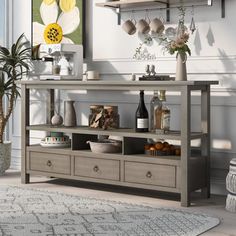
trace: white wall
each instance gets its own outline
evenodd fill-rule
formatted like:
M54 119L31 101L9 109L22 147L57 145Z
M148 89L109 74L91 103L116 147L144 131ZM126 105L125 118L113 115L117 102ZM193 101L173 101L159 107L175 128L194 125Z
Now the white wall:
M6 24L5 17L6 17L5 14L5 2L4 0L0 0L0 45L4 45L5 43L5 22Z
M236 29L232 26L236 20L234 9L236 9L236 1L230 0L226 1L226 19L221 19L220 0L215 0L213 8L195 8L195 19L197 27L197 31L191 36L190 45L193 55L188 58L188 79L205 80L219 80L220 85L212 87L212 104L211 108L212 114L212 186L213 192L220 193L225 193L225 185L224 183L230 159L236 156L236 135L234 122L236 115L235 89L236 85L236 78L235 73L236 65L235 61L236 57L236 47L234 41L236 37ZM175 57L162 54L160 49L156 43L147 49L152 53L156 53L158 57L156 61L134 61L132 57L135 49L143 38L139 36L127 36L117 24L116 14L112 10L94 7L95 2L102 2L102 0L87 0L87 10L86 14L87 32L87 36L86 61L89 69L96 69L100 71L103 79L130 79L130 73L143 73L147 63L156 65L159 73L167 73L174 74L175 70ZM83 124L87 123L88 106L94 102L99 103L119 104L119 108L121 116L121 125L133 124L134 114L137 104L138 97L136 93L108 93L90 92L86 95L76 92L65 95L61 97L67 96L78 101L76 105L78 110L78 121ZM16 38L24 31L30 39L31 19L31 11L30 0L13 0L13 37ZM20 109L20 103L14 113L13 120L13 164L19 167L20 159L20 123L19 119ZM175 94L168 94L168 101L172 112L171 127L177 129L179 126L179 97ZM36 123L44 118L41 113L42 107L45 101L45 96L41 97L39 102L38 94L34 95L32 105L32 122ZM197 93L193 98L192 119L193 122L192 127L194 131L199 129L200 125L198 118L200 100ZM165 27L174 26L177 20L175 11L171 11L171 22ZM186 17L186 22L189 23L190 19L190 11L188 10ZM125 14L121 16L123 21L127 19L129 15ZM151 97L149 93L145 99L148 104ZM155 12L150 14L151 18L161 13ZM143 17L143 13L135 15L137 19ZM37 140L39 133L32 133Z

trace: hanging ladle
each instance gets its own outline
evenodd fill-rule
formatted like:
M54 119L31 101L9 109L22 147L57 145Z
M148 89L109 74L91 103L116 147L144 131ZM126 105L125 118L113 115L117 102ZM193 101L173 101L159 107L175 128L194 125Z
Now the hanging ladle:
M190 25L190 30L192 33L193 35L194 31L195 33L196 27L194 19L194 6L192 6L192 10L191 13L192 17Z

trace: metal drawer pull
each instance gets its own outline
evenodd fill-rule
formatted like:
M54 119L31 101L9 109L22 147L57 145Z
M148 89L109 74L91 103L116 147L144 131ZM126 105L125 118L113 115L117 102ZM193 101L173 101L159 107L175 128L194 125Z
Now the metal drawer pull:
M98 166L94 166L93 170L94 172L98 172L99 171L99 167Z
M49 159L47 162L47 166L50 167L52 166L52 163Z
M149 170L146 175L147 178L151 178L152 176L152 174Z

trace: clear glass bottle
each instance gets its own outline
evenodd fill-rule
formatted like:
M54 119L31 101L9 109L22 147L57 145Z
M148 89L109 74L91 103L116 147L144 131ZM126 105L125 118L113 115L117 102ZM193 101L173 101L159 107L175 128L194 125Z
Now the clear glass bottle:
M155 132L155 131L158 126L160 127L160 119L158 123L158 120L156 118L156 111L161 110L162 106L162 102L160 100L158 96L158 91L154 91L154 93L153 97L150 102L150 128L151 132Z
M162 101L161 118L161 127L160 127L162 132L165 133L169 131L170 129L170 110L166 104L166 92L165 90L161 90L160 93L160 100Z
M154 111L153 117L154 131L157 134L164 134L164 133L169 131L170 127L170 109L167 107L166 102L166 91L164 90L160 90L160 95L158 101L155 98L156 102L156 105Z

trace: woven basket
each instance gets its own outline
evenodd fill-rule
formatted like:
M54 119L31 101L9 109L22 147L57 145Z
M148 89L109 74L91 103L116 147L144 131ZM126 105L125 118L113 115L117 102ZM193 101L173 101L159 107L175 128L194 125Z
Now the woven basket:
M236 195L229 194L227 195L226 204L226 210L231 212L236 213Z
M232 159L230 162L230 167L229 172L226 178L226 189L231 193L236 194L236 159Z
M229 172L226 178L226 188L229 192L228 196L227 194L226 205L226 210L230 211L231 212L236 212L236 159L232 159L230 162L230 165Z

